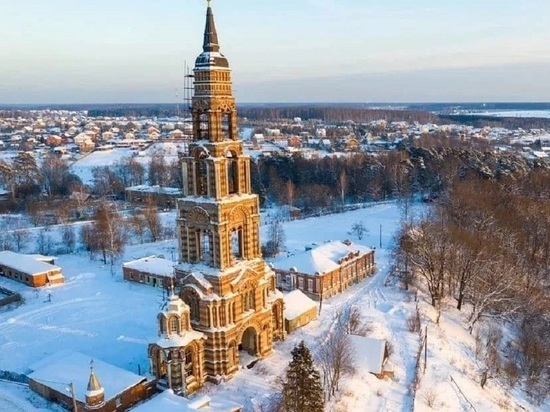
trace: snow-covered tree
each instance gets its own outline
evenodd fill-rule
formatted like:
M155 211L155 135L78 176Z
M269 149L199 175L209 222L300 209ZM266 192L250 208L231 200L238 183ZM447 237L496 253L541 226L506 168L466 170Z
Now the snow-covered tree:
M292 359L287 370L286 379L283 385L283 410L286 412L323 412L324 408L324 394L321 382L320 374L314 366L312 354L303 340L292 350Z

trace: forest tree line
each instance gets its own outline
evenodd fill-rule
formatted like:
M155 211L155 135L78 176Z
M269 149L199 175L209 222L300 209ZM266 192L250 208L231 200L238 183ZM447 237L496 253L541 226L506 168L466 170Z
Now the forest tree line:
M480 382L483 387L489 378L495 378L513 388L522 383L534 401L541 402L550 394L550 267L550 171L537 168L524 175L513 175L499 179L482 179L472 176L463 180L455 179L426 215L404 219L398 241L396 268L406 288L420 283L427 289L431 304L439 314L451 305L466 313L470 329L476 336L476 358L482 365ZM502 333L508 328L512 334Z

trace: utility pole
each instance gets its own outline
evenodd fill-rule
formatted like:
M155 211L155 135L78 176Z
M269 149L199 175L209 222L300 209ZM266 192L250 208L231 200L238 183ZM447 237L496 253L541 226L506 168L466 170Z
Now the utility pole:
M76 398L75 394L74 385L72 381L69 385L72 399L73 406L73 410L74 412L78 412L78 410Z
M425 358L424 369L424 373L425 375L427 364L427 343L428 335L427 330L427 326L426 324L425 331L425 348L424 346Z
M379 246L381 250L382 247L382 224L380 224L379 237Z

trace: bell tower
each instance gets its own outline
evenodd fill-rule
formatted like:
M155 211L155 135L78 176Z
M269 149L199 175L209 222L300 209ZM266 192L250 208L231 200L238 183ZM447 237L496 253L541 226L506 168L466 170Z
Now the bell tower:
M260 257L259 226L259 208L258 197L251 192L250 171L250 158L243 154L243 146L237 131L237 113L232 92L231 72L228 61L221 53L212 8L208 5L202 53L196 59L194 71L194 95L192 99L193 141L189 146L189 157L183 159L182 169L183 177L183 193L187 198L185 203L180 202L180 261L191 263L202 263L223 270L229 267L238 259L252 259ZM218 206L213 211L212 205Z
M221 52L212 8L208 0L202 51L196 60L194 70L194 95L192 99L193 140L189 145L188 155L181 160L184 197L177 200L177 220L179 251L179 263L176 267L176 274L180 282L180 296L190 308L190 321L192 329L203 333L206 337L204 344L204 362L207 379L216 382L229 378L239 370L240 354L244 351L252 356L261 357L271 353L274 340L284 337L283 306L282 294L275 289L275 275L261 257L259 199L251 190L250 157L245 154L237 130L237 113L232 90L231 72L227 58Z

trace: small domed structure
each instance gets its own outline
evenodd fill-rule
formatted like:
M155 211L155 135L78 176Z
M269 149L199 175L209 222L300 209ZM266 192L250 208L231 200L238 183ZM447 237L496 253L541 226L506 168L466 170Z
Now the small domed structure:
M104 389L101 385L97 377L94 372L93 367L93 360L90 369L90 376L85 396L86 402L86 410L93 410L98 409L105 405L105 396Z

